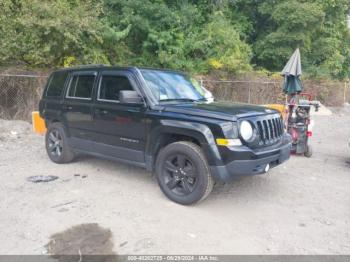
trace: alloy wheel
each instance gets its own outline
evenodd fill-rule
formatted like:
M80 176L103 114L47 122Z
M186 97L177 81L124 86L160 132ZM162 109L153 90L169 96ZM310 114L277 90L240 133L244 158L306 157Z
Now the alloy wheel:
M191 194L194 190L197 183L196 174L196 169L192 162L186 155L182 154L176 154L168 157L165 162L163 166L164 181L167 187L174 193L178 195L183 196Z
M61 135L58 130L52 130L49 135L48 137L48 141L49 151L51 155L59 157L61 156L63 148L63 140Z

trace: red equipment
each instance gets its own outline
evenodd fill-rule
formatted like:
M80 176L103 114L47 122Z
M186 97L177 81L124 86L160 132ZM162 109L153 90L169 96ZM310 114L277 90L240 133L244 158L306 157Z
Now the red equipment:
M320 105L320 102L312 100L313 96L308 93L300 93L292 97L289 104L287 104L288 112L287 125L287 129L288 133L292 136L292 153L299 154L303 154L307 157L312 157L312 147L308 144L308 140L312 135L312 128L310 116L311 106L314 106L317 112Z

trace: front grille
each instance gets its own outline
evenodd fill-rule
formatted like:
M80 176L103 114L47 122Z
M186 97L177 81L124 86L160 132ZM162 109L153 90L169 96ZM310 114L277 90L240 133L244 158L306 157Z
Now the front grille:
M268 115L267 116L259 117L255 122L254 120L256 130L259 137L259 146L268 145L274 144L275 143L279 141L282 136L284 132L284 126L282 118L278 115L279 116L273 115L274 116Z

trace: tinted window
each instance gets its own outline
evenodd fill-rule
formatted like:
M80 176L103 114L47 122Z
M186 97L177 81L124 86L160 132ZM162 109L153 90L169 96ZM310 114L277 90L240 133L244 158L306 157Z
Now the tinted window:
M64 71L62 72L54 72L51 76L49 80L49 83L46 95L52 97L57 97L62 95L62 90L63 92L65 82L68 74L69 73Z
M95 76L93 75L76 75L74 76L73 76L71 81L68 95L69 97L84 98L91 98L92 91L95 78Z
M114 76L104 75L106 76L102 76L102 79L99 94L99 99L108 100L118 101L119 99L119 91L124 90L133 90L133 89L130 82L128 78L124 76Z

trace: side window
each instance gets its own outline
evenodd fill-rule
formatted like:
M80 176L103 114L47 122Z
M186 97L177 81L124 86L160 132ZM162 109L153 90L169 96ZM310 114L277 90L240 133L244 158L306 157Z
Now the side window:
M79 98L86 98L90 99L91 97L93 87L95 79L95 75L74 75L71 80L68 93L68 97Z
M132 86L129 80L126 76L108 75L103 75L101 81L98 96L98 100L100 100L119 101L119 91L124 90L133 90Z
M56 72L52 73L51 78L50 76L48 87L46 92L46 96L51 97L57 97L61 96L63 91L66 80L68 73L69 72L63 71L61 72Z

